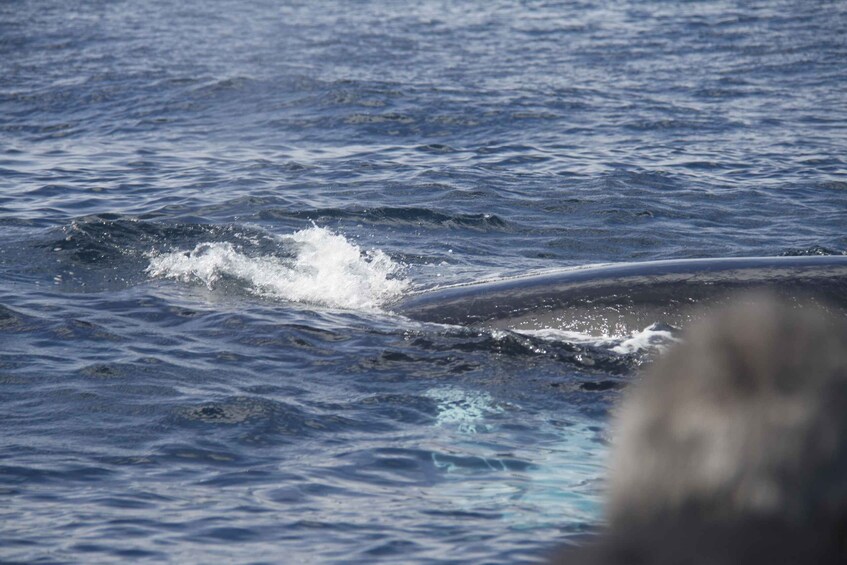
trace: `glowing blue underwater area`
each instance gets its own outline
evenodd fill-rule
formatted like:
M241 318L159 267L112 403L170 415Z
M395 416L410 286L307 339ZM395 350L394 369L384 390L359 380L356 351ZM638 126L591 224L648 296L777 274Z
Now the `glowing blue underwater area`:
M415 322L392 308L409 295L435 287L586 264L680 258L842 254L847 247L847 3L815 1L426 2L10 1L0 7L0 561L27 562L499 562L539 562L559 545L577 543L602 523L605 458L612 435L608 419L624 388L650 360L667 329L590 336L542 328L529 332Z

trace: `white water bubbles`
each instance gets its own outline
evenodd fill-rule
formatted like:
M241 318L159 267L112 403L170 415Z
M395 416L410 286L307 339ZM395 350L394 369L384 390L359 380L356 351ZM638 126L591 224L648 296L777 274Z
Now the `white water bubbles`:
M262 296L327 307L363 311L379 311L382 305L399 297L410 285L404 277L404 266L396 262L381 250L363 250L343 236L321 227L314 226L279 238L279 244L284 254L255 256L245 253L243 249L229 242L202 242L189 251L182 250L153 255L146 271L152 277L170 278L187 282L200 282L213 289L225 278L234 279L242 283L249 292Z
M660 352L679 340L678 329L666 324L654 323L641 330L637 330L625 335L603 335L599 336L586 333L549 328L536 330L514 330L518 333L542 339L546 341L586 344L605 349L620 355L625 355L651 351L655 350Z

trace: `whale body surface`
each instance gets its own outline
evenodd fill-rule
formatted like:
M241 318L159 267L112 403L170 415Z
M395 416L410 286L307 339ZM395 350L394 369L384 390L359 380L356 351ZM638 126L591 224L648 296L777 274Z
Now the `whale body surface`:
M803 256L799 257L774 257L691 259L616 264L571 268L520 277L440 288L412 295L395 306L395 311L418 321L501 329L532 330L547 328L605 334L626 333L659 322L681 327L690 320L692 307L717 304L731 294L745 289L762 288L782 296L812 298L847 313L847 256Z

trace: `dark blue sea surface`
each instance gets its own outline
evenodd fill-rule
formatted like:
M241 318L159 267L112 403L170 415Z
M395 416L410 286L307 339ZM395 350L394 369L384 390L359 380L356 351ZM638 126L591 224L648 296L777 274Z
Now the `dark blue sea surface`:
M0 560L34 562L520 562L541 560L560 544L574 543L602 522L604 460L611 434L608 419L622 388L654 354L648 334L563 337L417 323L391 312L397 300L421 289L564 266L670 258L843 253L847 248L847 7L844 1L396 2L73 1L6 0L0 8Z

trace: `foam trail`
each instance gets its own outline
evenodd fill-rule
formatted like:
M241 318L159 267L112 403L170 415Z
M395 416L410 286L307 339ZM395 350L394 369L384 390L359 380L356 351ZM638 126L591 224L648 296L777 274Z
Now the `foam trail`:
M198 281L213 289L222 278L233 278L245 284L248 291L264 296L336 308L371 311L378 310L382 304L400 297L409 284L402 276L403 267L380 250L364 252L343 236L321 227L313 227L279 238L286 252L293 252L293 257L262 256L248 256L237 247L228 242L210 242L198 244L192 251L178 251L152 256L147 271L150 276L176 279L187 282Z
M635 330L626 335L604 335L598 336L583 332L547 328L536 330L515 330L516 333L522 334L550 341L587 344L605 348L615 353L623 355L654 349L662 350L673 343L679 341L676 333L677 329L662 323L654 323L641 330Z

